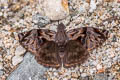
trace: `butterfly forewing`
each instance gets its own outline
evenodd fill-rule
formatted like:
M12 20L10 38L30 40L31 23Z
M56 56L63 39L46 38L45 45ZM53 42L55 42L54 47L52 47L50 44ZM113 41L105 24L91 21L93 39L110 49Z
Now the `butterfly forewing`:
M19 33L19 36L18 34L20 44L25 48L27 49L25 50L32 52L32 54L34 54L36 58L37 62L43 65L50 67L56 67L56 68L60 66L59 59L57 58L58 56L57 57L58 50L57 52L58 48L57 50L58 47L56 43L52 41L54 39L55 33L54 31L49 30L45 29L47 30L38 29L34 29L32 30L27 32Z
M40 34L37 32L40 32L40 30L37 30L35 29L27 32L19 33L18 35L20 44L29 51L33 53L34 54L36 54L37 50L38 48L39 50L39 48L43 42L43 40L37 36Z
M79 28L71 30L67 32L70 39L73 40L79 40L82 45L88 50L91 50L99 46L104 42L105 42L105 41L108 37L108 31L107 30L97 29L99 28L87 27L81 27L83 28Z

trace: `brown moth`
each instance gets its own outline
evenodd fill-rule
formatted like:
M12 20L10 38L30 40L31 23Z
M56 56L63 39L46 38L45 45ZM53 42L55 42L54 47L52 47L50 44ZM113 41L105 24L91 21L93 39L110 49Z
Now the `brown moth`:
M93 49L101 45L108 37L108 31L95 28L91 27L85 27L73 29L67 32L65 29L64 23L63 25L62 23L58 25L57 32L51 30L45 29L34 29L27 32L19 33L18 35L20 44L28 51L29 51L35 55L35 58L39 64L41 64L47 67L53 67L58 68L62 66L66 68L80 64L81 64L86 61L89 55L88 51Z

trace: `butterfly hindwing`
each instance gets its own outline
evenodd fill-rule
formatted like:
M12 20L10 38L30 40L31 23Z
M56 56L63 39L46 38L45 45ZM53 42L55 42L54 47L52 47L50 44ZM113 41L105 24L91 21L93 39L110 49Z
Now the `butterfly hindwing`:
M58 54L58 46L55 42L51 41L47 41L49 42L44 43L41 48L37 51L38 56L36 56L36 58L37 62L45 66L49 67L53 67L57 68L61 66L61 63L59 62L61 62L59 57Z
M86 61L89 55L89 53L87 51L82 45L79 41L75 40L73 40L69 41L66 45L66 47L65 51L67 55L66 57L65 55L64 67L69 67L74 66L79 64L83 64L81 63L85 62L85 59Z

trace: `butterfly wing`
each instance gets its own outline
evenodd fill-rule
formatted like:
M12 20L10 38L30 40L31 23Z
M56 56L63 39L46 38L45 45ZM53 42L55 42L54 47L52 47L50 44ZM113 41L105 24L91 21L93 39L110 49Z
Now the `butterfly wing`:
M58 47L56 43L54 43L54 40L53 42L55 36L55 32L50 30L44 29L34 29L32 30L27 32L19 33L18 35L20 44L28 51L32 52L32 54L34 54L37 61L39 63L48 67L50 66L54 67L58 67L60 66L59 63L57 56L57 52L58 48L57 50Z
M38 63L44 65L48 67L52 67L59 68L61 65L60 61L61 63L60 58L58 55L58 46L55 42L51 41L48 41L42 45L41 49L39 49L37 54L39 55L35 57L37 58L36 59Z
M105 42L105 41L108 37L108 31L107 30L97 29L99 28L87 27L83 27L81 28L73 29L67 32L70 39L73 40L79 40L84 47L88 50L91 50L99 46L104 42Z
M66 45L66 47L65 51L67 55L65 56L64 61L64 67L69 67L84 63L87 59L89 55L89 53L87 51L82 45L79 41L75 40L71 41L73 40L69 41Z

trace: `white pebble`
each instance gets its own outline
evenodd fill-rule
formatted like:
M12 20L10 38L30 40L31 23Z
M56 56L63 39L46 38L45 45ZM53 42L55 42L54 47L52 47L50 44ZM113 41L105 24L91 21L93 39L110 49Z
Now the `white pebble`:
M24 24L24 20L22 18L19 22L19 23Z
M91 76L94 72L91 68L90 71Z
M82 77L86 77L88 75L86 73L82 73L81 76Z
M12 28L8 25L5 25L4 28L6 30L10 30Z
M0 62L0 69L3 69L3 63Z
M7 18L8 14L6 13L4 13L4 17Z
M54 72L54 76L58 76L58 73L56 72Z
M15 26L19 26L21 24L19 22L15 22Z
M38 23L38 20L33 20L34 23Z
M2 14L4 13L0 12L0 16L4 15Z
M85 3L79 7L79 12L86 12L89 7L89 4L87 3Z
M14 66L18 64L23 60L23 56L14 56L12 59L12 63Z
M102 69L102 65L98 64L97 67L98 71L100 69Z
M96 8L96 5L95 0L91 0L90 4L90 8L89 12L93 12Z
M112 65L113 64L109 61L106 66L108 67L106 68L110 68Z
M83 69L80 69L80 72L83 72Z
M4 45L2 40L0 40L0 46L3 46Z
M96 67L97 63L96 60L95 62L94 60L91 64L91 65L95 65Z
M92 75L95 73L96 73L96 68L91 68L89 71L91 76Z
M7 9L8 7L8 5L5 5L4 8Z
M57 31L57 26L52 25L49 29L52 30Z
M63 78L63 80L69 80L67 78Z
M21 46L18 46L15 51L15 55L19 56L25 53L26 50Z

